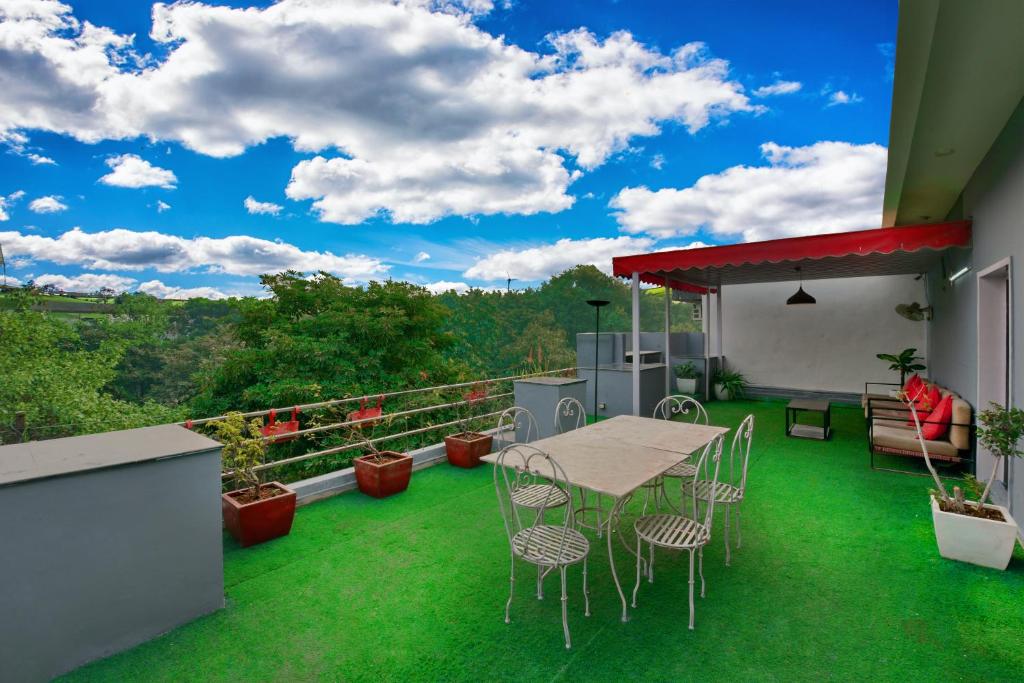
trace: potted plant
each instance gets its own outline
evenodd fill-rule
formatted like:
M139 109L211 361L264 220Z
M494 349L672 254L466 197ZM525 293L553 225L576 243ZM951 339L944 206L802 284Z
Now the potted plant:
M718 370L714 375L713 379L715 395L716 400L735 400L743 397L748 384L744 376L738 372L731 372L723 370Z
M376 498L384 498L405 491L408 487L411 477L413 460L410 455L394 451L382 451L377 448L371 439L367 438L359 428L349 429L351 439L360 443L369 453L353 459L353 466L358 487L361 492Z
M223 443L222 458L223 466L233 472L238 489L222 494L222 513L225 527L243 548L290 534L296 506L296 493L279 482L262 483L257 467L264 462L267 446L261 431L263 425L258 419L247 422L241 413L234 412L211 424L214 438Z
M952 496L948 493L930 460L914 400L904 394L903 398L911 413L920 440L925 461L936 486L931 492L931 505L934 528L940 555L946 558L1002 570L1008 566L1018 534L1018 527L1006 507L986 503L1003 458L1020 457L1022 453L1017 446L1024 432L1024 411L1015 407L1007 408L995 403L979 415L978 441L996 458L992 472L977 501L966 500L960 486L954 486ZM980 486L974 486L976 494Z
M687 362L684 364L676 365L674 369L676 380L677 388L682 394L691 395L695 394L697 390L697 379L701 376L692 362Z
M911 373L918 372L927 368L925 365L918 362L924 358L916 355L916 348L907 348L897 354L880 353L875 355L879 359L890 363L889 369L900 373L900 388L905 385L906 376Z
M487 388L474 388L464 396L464 400L458 406L459 415L458 419L459 431L444 438L447 458L452 465L464 468L472 468L479 465L481 457L491 452L493 440L492 436L470 430L475 405L487 397Z

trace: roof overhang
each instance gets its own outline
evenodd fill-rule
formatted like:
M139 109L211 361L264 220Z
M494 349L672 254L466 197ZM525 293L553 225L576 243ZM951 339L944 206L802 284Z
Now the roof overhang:
M1024 96L1024 3L1019 0L988 0L982 3L959 0L917 0L899 3L894 83L882 225L889 226L946 220L950 215L962 191Z
M613 258L613 271L616 276L631 277L635 271L643 283L662 285L666 280L675 288L703 292L723 285L791 281L801 277L806 280L924 273L930 269L945 249L971 246L971 224L969 220L949 223L885 228L710 247L657 252Z

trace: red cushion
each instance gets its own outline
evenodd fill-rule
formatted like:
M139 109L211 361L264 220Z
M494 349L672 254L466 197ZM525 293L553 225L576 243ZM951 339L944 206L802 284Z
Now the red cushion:
M919 389L923 381L919 375L915 373L907 380L903 388L904 393L909 397L914 397Z
M921 432L924 439L929 440L935 440L942 439L949 430L952 419L952 395L948 394L940 400L937 406L929 415L926 422L922 424Z
M928 386L927 390L923 393L916 403L917 410L920 412L929 412L935 409L938 405L942 397L939 388L933 384Z

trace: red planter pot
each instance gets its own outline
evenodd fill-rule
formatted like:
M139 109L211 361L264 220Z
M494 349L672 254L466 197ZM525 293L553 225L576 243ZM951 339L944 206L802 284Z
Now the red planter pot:
M389 451L384 451L380 454L386 460L381 463L375 462L373 455L361 456L353 459L353 465L359 490L366 494L376 498L382 498L407 490L411 476L413 459L410 455Z
M251 489L238 490L222 494L222 512L225 527L243 548L290 534L296 506L296 493L277 481L261 485L261 491L276 489L282 492L272 497L245 503L241 502L237 499Z
M491 435L468 432L445 437L446 452L448 461L455 466L465 468L472 468L479 465L481 457L491 452L493 439Z

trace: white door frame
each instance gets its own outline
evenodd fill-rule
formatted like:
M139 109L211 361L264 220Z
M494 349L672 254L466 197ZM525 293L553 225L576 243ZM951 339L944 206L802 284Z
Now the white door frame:
M988 378L983 369L983 360L986 351L983 347L987 326L984 314L991 309L991 299L987 296L991 291L985 280L1005 270L1006 296L1005 303L1007 316L1005 341L1006 347L1005 390L1007 405L1013 405L1014 400L1013 391L1014 366L1013 349L1013 278L1011 257L1007 257L979 271L976 277L977 291L976 295L977 303L976 352L977 402L976 411L984 410L991 399L991 392L986 384ZM1007 492L1008 504L1012 504L1013 470L1013 462L1006 465L1008 469L998 475L1000 479L1005 478L1004 484ZM978 459L977 475L981 478L987 477L991 471L980 467L983 453L980 445L976 445L976 452Z

